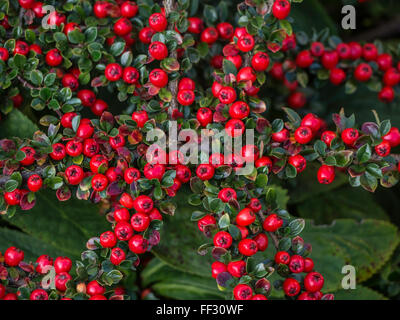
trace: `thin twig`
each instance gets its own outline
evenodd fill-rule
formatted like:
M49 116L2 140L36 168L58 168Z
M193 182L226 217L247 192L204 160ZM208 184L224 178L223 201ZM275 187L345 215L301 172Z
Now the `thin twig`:
M20 76L18 74L17 78L24 86L30 89L35 89L39 90L39 88L35 87L28 82Z

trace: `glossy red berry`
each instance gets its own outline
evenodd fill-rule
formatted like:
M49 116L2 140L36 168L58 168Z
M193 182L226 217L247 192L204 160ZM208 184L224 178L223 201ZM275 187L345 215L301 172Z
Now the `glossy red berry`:
M214 176L215 170L213 166L209 164L201 164L197 166L196 170L196 174L201 180L206 181L204 180L209 180Z
M366 43L363 47L363 58L367 61L374 61L376 60L378 56L378 52L377 48L374 44L370 43Z
M218 31L213 27L209 27L202 31L202 32L200 37L201 41L206 43L210 45L214 43L218 40Z
M342 69L338 68L332 68L330 72L330 82L335 85L339 85L343 83L346 79L346 74Z
M233 276L239 278L246 274L246 262L242 260L237 261L229 262L227 267L227 271Z
M159 13L153 13L149 18L149 24L152 29L157 32L161 32L165 30L167 26L168 22L166 18L163 14Z
M116 245L117 241L116 235L111 231L106 231L100 235L100 244L105 248L112 248Z
M153 163L147 163L144 168L144 175L147 179L151 180L152 179L156 179L161 180L165 172L165 165L161 164Z
M65 74L62 79L62 83L63 87L68 87L73 91L77 90L79 86L79 82L77 78L74 75L70 74Z
M312 55L316 57L320 57L324 54L325 48L323 43L319 42L313 42L311 45L310 50Z
M304 258L304 272L308 273L312 271L314 267L314 263L312 259L307 257L308 258Z
M333 140L334 139L337 137L336 133L333 131L324 131L321 135L321 140L329 147L330 147Z
M182 105L187 106L192 105L195 100L195 95L194 91L187 89L182 90L178 91L177 98L178 102Z
M247 52L251 51L254 47L255 43L253 35L247 34L242 36L238 39L237 45L238 49L243 52Z
M387 134L381 138L383 138L383 140L388 141L391 147L393 148L399 145L400 145L400 134L399 129L395 127L391 127L391 128Z
M116 247L111 250L110 259L111 263L115 265L118 265L126 259L126 253L120 248Z
M29 52L29 46L26 42L19 40L17 40L15 44L15 47L13 52L14 56L16 54L18 54L26 56ZM56 48L55 50L57 50Z
M262 208L262 205L259 199L255 198L251 198L249 203L248 203L246 207L250 209L255 213L259 212Z
M233 292L235 300L251 300L253 296L253 292L250 286L246 284L239 284L234 288Z
M18 266L21 261L23 261L24 257L24 252L21 250L15 247L9 247L4 253L4 261L7 265L11 267L15 267Z
M316 292L321 290L324 284L324 279L322 275L320 273L316 272L309 272L304 279L304 285L306 290L310 292Z
M359 133L357 129L351 128L347 128L342 132L341 137L343 141L346 145L353 146L353 145L359 137Z
M105 69L105 75L106 79L112 82L118 81L122 76L123 70L121 66L117 63L110 63L112 64L108 64Z
M45 59L47 64L50 66L54 67L59 65L62 63L63 59L63 58L59 50L57 49L51 49L46 55Z
M212 271L212 276L215 280L219 274L227 271L227 268L225 264L221 262L217 261L216 261L211 264Z
M290 256L288 252L284 251L279 251L275 254L275 258L274 259L277 264L285 264L285 265L289 264L290 260Z
M102 174L97 174L93 176L92 181L92 186L93 190L99 192L103 191L107 188L108 184L108 180L106 176Z
M72 165L66 169L65 174L67 180L70 185L77 185L82 181L84 177L84 173L82 168L80 166L76 165Z
M108 14L109 8L110 10L111 5L109 2L103 1L96 1L93 8L95 16L100 19L106 18Z
M67 288L67 282L71 280L72 280L72 278L70 274L66 272L61 272L56 275L54 280L56 289L62 292L65 292Z
M304 259L302 256L298 255L294 255L292 256L291 257L288 266L289 266L289 270L293 273L300 273L304 271Z
M84 90L80 90L77 94L77 97L80 99L83 106L90 107L94 104L96 100L96 96L94 92L90 90L86 89L82 89ZM66 115L69 114L68 112Z
M277 214L273 213L269 215L268 215L264 221L263 224L263 229L266 231L270 232L274 232L280 228L283 224L283 220Z
M285 128L282 129L282 130L278 132L272 133L271 137L273 141L282 143L283 142L284 142L290 138L290 134L288 130Z
M105 101L100 99L96 99L93 105L90 107L92 112L96 115L99 116L101 116L105 110L106 111L108 109L108 105Z
M264 71L268 68L270 60L268 54L264 52L258 52L252 56L251 64L254 70L260 72Z
M133 27L131 22L130 21L130 20L125 17L123 17L116 21L113 28L115 34L119 36L124 36L132 32Z
M7 49L3 47L1 47L0 50L0 60L5 61L7 61L9 57L9 54Z
M371 77L373 72L371 67L369 64L365 63L360 63L356 68L354 72L354 76L356 80L363 82L364 82L368 81Z
M256 217L254 213L251 209L247 208L245 208L241 210L236 217L236 224L243 227L251 225L256 219Z
M300 285L298 281L292 278L288 278L284 281L283 286L283 290L285 294L286 295L292 297L297 295L300 291Z
M250 113L250 108L247 103L246 103L242 101L237 101L230 106L229 110L229 114L232 118L237 119L243 119L247 117Z
M66 257L57 257L54 262L54 267L55 271L57 274L63 272L68 272L71 270L72 266L72 261L70 258Z
M255 164L256 168L258 168L266 166L269 169L267 170L271 170L272 166L272 161L269 157L265 156L262 157L256 160Z
M31 147L27 146L20 149L25 154L25 158L23 160L19 161L22 166L28 166L32 165L35 161L35 159L36 151Z
M274 16L276 18L282 20L280 19L285 19L290 13L291 7L290 2L287 0L275 0L275 1L272 7L272 13Z
M101 295L105 293L105 289L102 285L101 286L97 280L93 280L88 283L86 287L86 293L90 295L91 296Z
M151 56L152 57L157 60L161 60L165 59L168 55L168 51L167 47L164 43L157 41L153 41L149 46L149 52Z
M160 69L153 69L150 73L149 78L150 82L155 86L161 88L165 87L167 85L168 81L168 76L166 72L164 70Z
M74 140L70 140L66 145L66 152L69 156L73 157L77 157L81 154L83 150L83 146L81 142Z
M195 34L200 34L204 27L203 25L203 21L201 18L195 17L190 17L187 19L189 24L187 32Z
M298 154L299 155L291 156L289 157L288 162L288 163L292 165L296 168L297 172L298 173L299 173L305 170L306 166L306 161L304 157Z
M213 239L214 246L219 247L223 247L221 248L227 249L232 245L232 241L233 241L232 237L228 232L224 231L218 231L220 232L216 233Z
M376 61L380 70L385 71L389 70L392 66L393 62L392 56L390 54L386 53L383 53L378 56Z
M114 232L118 240L125 241L127 241L133 236L134 232L132 227L131 224L125 221L122 221L117 223L114 229Z
M138 212L149 213L153 208L153 200L148 196L144 195L140 195L133 201L134 209Z
M225 132L230 136L235 138L236 137L242 136L246 128L245 129L245 125L242 120L236 119L230 119L225 125Z
M213 114L211 110L209 108L205 107L201 107L197 112L197 113L196 117L199 122L201 126L205 127L210 123L212 122L213 118Z
M16 189L13 191L4 193L4 198L7 204L8 205L12 206L17 205L19 205L22 197L22 193L21 190L17 189Z
M131 1L125 1L120 7L120 11L122 16L128 18L132 18L136 15L138 11L138 7L136 3Z
M318 180L320 184L329 184L333 182L335 178L335 172L334 167L326 165L322 165L319 169L317 175Z
M235 190L231 188L224 188L220 190L218 194L218 198L222 200L222 201L226 203L230 201L232 199L237 199L237 194Z
M310 142L313 137L313 135L312 131L309 127L303 126L301 126L297 129L296 130L294 136L297 142L301 144L306 144L309 142Z
M191 172L189 168L187 166L183 165L177 165L175 169L176 169L176 177L182 183L186 183L190 181L191 176Z
M311 66L314 60L314 59L309 50L303 50L297 55L296 60L296 65L301 68L307 68Z
M31 192L36 192L40 190L42 188L43 182L42 178L37 174L34 174L29 177L27 182L28 188Z
M123 72L122 77L123 81L129 84L134 84L138 82L140 75L138 70L134 67L128 66L123 69Z
M204 227L216 225L216 220L213 216L209 215L206 215L200 219L197 224L200 231L203 232L205 231Z
M48 296L47 292L43 289L36 289L32 291L30 295L30 300L48 300Z
M50 271L50 267L53 266L53 260L50 256L46 255L40 255L36 261L36 266L35 270L40 274L45 274ZM0 297L1 299L1 294Z
M384 140L384 141L379 144L375 146L375 151L379 156L384 157L388 156L389 155L391 151L391 147L389 142Z
M306 97L303 92L293 92L288 98L288 104L291 108L298 109L303 108L307 102Z
M150 219L148 215L142 212L138 212L134 214L133 214L130 221L132 226L134 230L138 232L142 232L146 230L150 224ZM149 210L150 211L153 209Z
M258 251L262 251L261 252L266 250L268 246L268 236L266 234L262 233L261 233L254 237L254 240L257 244Z
M387 87L383 87L381 91L379 92L378 96L380 101L384 102L385 103L389 103L393 101L395 96L395 93L393 88L388 86Z
M141 235L135 235L130 239L128 243L130 251L137 254L142 254L146 252L149 245L147 239L143 238L143 236Z

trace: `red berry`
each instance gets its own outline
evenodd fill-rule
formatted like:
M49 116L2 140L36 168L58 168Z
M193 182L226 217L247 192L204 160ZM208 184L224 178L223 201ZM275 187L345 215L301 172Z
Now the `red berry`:
M108 105L105 101L100 99L96 99L94 103L91 107L91 110L95 115L100 116L104 113L103 112L107 110L108 109Z
M150 73L149 78L150 82L155 86L161 88L165 87L167 85L168 81L168 76L166 72L164 70L160 69L153 69Z
M235 190L231 188L224 188L220 190L218 194L218 198L222 200L222 201L226 203L230 201L232 199L237 199L237 195Z
M351 42L349 43L351 55L350 58L353 60L355 60L359 59L362 55L363 50L361 45L357 42Z
M68 33L76 29L80 30L80 28L78 24L74 22L69 22L71 23L67 23L64 27L63 32L66 34L64 35L68 35Z
M363 47L363 58L367 61L374 61L377 59L378 55L378 51L375 45L371 43L366 43Z
M296 65L301 68L307 68L311 66L314 60L309 50L303 50L297 55L296 60Z
M28 179L27 186L28 184L28 188L31 192L35 192L39 191L42 188L43 182L42 178L37 174L33 174L35 175L31 175Z
M354 76L356 80L363 82L364 82L368 81L371 77L373 72L371 67L369 64L365 63L360 63L356 68L354 72Z
M190 33L196 34L200 34L204 27L203 26L203 21L201 18L195 17L190 17L187 19L189 23L188 30L186 30Z
M205 107L201 107L197 112L197 113L196 117L199 122L201 126L205 127L210 123L212 122L213 118L213 114L211 110L209 108Z
M270 158L266 156L265 156L256 160L255 164L256 168L263 167L265 166L268 167L268 170L271 170L272 166L272 162Z
M161 180L165 172L165 167L163 164L159 164L147 163L144 168L144 175L147 179L151 180L152 179L156 179Z
M2 47L0 49L0 60L5 61L7 61L9 57L9 54L7 49Z
M258 251L265 251L267 249L268 245L268 238L266 234L262 233L261 233L254 237L254 239L257 244Z
M239 278L246 274L246 262L242 260L237 261L229 262L227 268L228 272L233 276Z
M245 67L241 69L240 69L236 77L236 80L239 82L245 82L249 81L252 83L256 81L257 77L255 72L252 67ZM229 86L228 88L230 88Z
M167 26L168 22L166 18L163 14L159 13L153 13L149 18L149 24L152 29L157 32L161 32L165 30Z
M83 152L86 157L91 158L97 154L99 154L98 153L100 149L99 144L93 139L87 139L84 141L83 148Z
M261 294L257 294L253 296L251 300L269 300L263 295Z
M32 165L35 161L35 159L36 151L31 147L27 146L20 149L25 154L25 158L23 160L19 161L22 166L28 166Z
M306 290L310 292L316 292L321 290L324 284L324 279L322 275L320 273L316 272L311 272L307 274L304 279L304 285Z
M290 2L287 0L275 0L275 1L272 7L272 13L276 19L284 19L289 15L291 8Z
M251 225L256 219L256 217L254 213L251 209L247 208L245 208L241 210L236 217L236 224L243 227Z
M224 87L220 89L218 94L218 98L222 104L229 104L233 103L236 99L237 95L236 96L236 91L231 87Z
M124 261L126 257L126 253L120 248L116 247L111 250L110 259L111 263L115 265L119 265L122 261Z
M95 16L100 19L106 18L108 14L109 9L111 8L111 4L109 2L103 1L96 1L93 8Z
M133 203L134 209L138 212L149 213L153 208L153 200L148 196L144 195L140 195L135 199Z
M390 86L392 87L397 85L400 81L400 74L396 68L389 68L385 73L383 79L385 86Z
M221 247L227 249L232 245L232 241L233 241L232 237L228 232L222 231L218 231L220 232L216 233L213 240L214 246L219 247Z
M15 44L15 48L13 52L14 56L16 54L18 54L26 56L29 52L29 46L26 42L19 40L17 40ZM56 50L58 49L53 49Z
M375 147L375 151L379 156L384 157L388 156L390 154L391 148L390 144L389 142L384 140L384 141L376 146Z
M72 279L71 275L65 272L61 272L56 275L54 280L56 289L62 292L66 291L67 287L66 286L68 281L72 280Z
M50 268L53 264L53 260L50 256L46 255L41 255L36 261L36 266L35 270L40 274L46 274L49 270L50 272ZM1 299L1 295L0 293L0 297Z
M321 135L321 140L329 147L331 146L332 140L336 138L337 136L335 132L331 131L324 131Z
M323 43L319 42L313 42L311 45L310 50L312 55L316 57L321 57L323 54L325 50Z
M299 173L305 170L306 166L306 161L304 157L298 154L299 155L291 156L289 157L288 162L288 163L292 165L296 168L297 172L298 173Z
M127 241L133 236L134 232L132 227L131 224L125 221L122 221L117 223L114 229L115 234L118 240L125 241Z
M312 259L307 257L308 258L304 258L304 272L308 273L312 271L314 267L314 263Z
M126 183L131 184L139 179L141 175L139 170L135 168L129 168L125 170L124 175L124 179Z
M284 142L290 138L290 134L288 130L285 128L284 127L281 131L274 133L273 132L271 136L273 141L282 143L283 142Z
M304 259L302 256L298 255L293 255L291 257L288 265L291 272L294 273L300 273L304 271Z
M339 85L345 81L346 79L346 73L341 69L337 68L333 68L330 72L330 82L335 85Z
M84 173L81 167L77 165L72 165L66 169L65 173L67 180L70 185L77 185L82 181L84 177Z
M168 51L167 47L164 43L157 41L153 41L149 46L149 52L152 57L157 60L161 60L165 59L168 55Z
M66 257L57 257L54 262L54 268L56 273L68 272L71 270L72 266L72 261L70 258Z
M198 222L198 227L201 232L202 232L206 231L203 229L207 226L217 225L216 224L216 220L213 216L209 215L205 215L205 216L201 218Z
M115 235L112 231L106 231L100 235L100 244L105 248L113 248L116 244L117 243L117 239Z
M264 71L268 68L270 60L268 55L264 52L258 52L252 56L251 64L254 70L259 72Z
M325 165L322 165L319 169L317 175L318 180L320 184L329 184L333 182L335 177L335 172L334 167Z
M250 108L247 103L246 103L242 101L237 101L230 106L229 110L229 114L232 118L237 119L243 119L247 117L250 113Z
M253 292L250 286L245 284L239 284L234 288L233 292L235 300L251 300L253 296Z
M201 41L206 43L210 45L214 43L218 40L218 31L213 27L209 27L202 31L202 32L200 37Z
M77 157L78 156L82 153L83 149L83 146L81 142L73 140L70 140L66 145L66 152L69 156L73 157Z
M108 64L105 69L105 75L106 79L113 82L117 81L121 78L123 71L122 67L117 63L110 63L112 64Z
M7 204L11 206L18 205L19 205L21 200L22 196L21 190L17 189L16 189L13 191L4 193L4 198Z
M68 87L73 91L77 90L79 86L79 82L77 78L74 75L70 74L65 74L62 79L62 83L63 87Z
M119 36L123 36L128 34L131 32L132 32L133 27L131 22L130 21L130 20L125 17L123 17L116 21L113 28L115 34Z
M90 107L95 103L96 99L95 93L93 91L86 89L82 89L84 90L80 90L77 94L77 97L80 99L83 106Z
M187 106L192 105L195 100L195 96L194 91L185 89L183 90L178 91L177 98L178 102L182 105Z
M63 58L59 50L57 49L51 49L46 55L45 59L47 64L50 66L54 67L59 65L62 63L63 59Z
M10 247L5 251L4 256L4 261L7 265L11 267L15 267L18 266L21 261L23 261L24 257L24 252L21 250L15 247Z
M377 63L379 67L380 70L385 71L386 71L391 68L393 63L391 54L384 53L382 54L380 54L377 58Z
M344 60L352 58L351 57L351 49L349 45L345 43L339 43L336 48L336 52L337 52L340 58L340 59Z
M385 103L389 103L393 101L395 96L395 93L393 88L388 86L387 87L383 87L381 91L380 91L378 96L380 101L384 102Z
M245 125L242 120L236 119L230 119L225 125L225 130L228 135L235 138L236 137L242 136L245 130Z
M149 245L147 240L142 237L144 236L140 235L135 235L128 241L129 248L132 252L138 254L142 254L146 252Z
M128 18L132 18L136 15L138 11L138 7L136 3L135 2L127 1L120 6L120 11L122 16Z
M346 145L353 146L353 145L359 137L359 133L357 129L351 128L347 128L342 132L341 137L343 141Z
M212 271L212 276L215 280L217 278L218 274L222 273L227 271L227 268L225 264L221 262L217 261L216 261L211 265Z
M300 291L300 285L298 281L292 278L288 278L284 281L283 285L283 289L285 294L288 296L292 297L297 295Z
M48 300L48 296L47 292L43 289L34 289L30 295L30 300Z
M249 34L248 34L241 36L238 40L237 45L239 50L243 52L247 52L251 51L254 47L255 43L253 36Z
M34 0L18 0L19 3L21 7L25 9L29 9L32 8L33 4L34 4Z
M198 165L196 170L196 174L200 179L204 181L206 180L210 180L214 175L215 170L213 166L209 164L202 164Z
M311 141L312 137L313 139L313 134L311 129L309 127L301 126L297 129L296 130L294 136L297 142L301 144L306 144Z
M325 51L322 57L321 62L325 69L331 69L335 68L339 61L339 56L337 52L335 51Z
M136 84L139 79L140 75L138 70L134 67L129 66L124 68L122 76L123 81L129 84Z
M390 131L384 136L383 137L382 136L383 140L388 141L391 147L393 148L399 145L400 145L400 134L399 129L395 127L391 127Z
M289 264L290 258L290 254L285 251L280 251L275 254L275 258L274 259L277 264L285 264L285 265Z
M283 224L283 220L277 214L273 213L269 215L268 215L264 221L263 224L263 229L266 231L270 232L274 232L280 228Z
M142 232L146 230L148 227L150 223L150 219L148 215L144 213L140 212L136 212L138 213L133 214L130 221L132 226L134 230L138 232ZM150 212L152 210L151 208Z
M90 296L101 295L105 293L105 288L99 284L97 280L93 280L88 283L86 287L86 293L90 295Z
M93 176L92 181L92 187L94 191L100 192L106 189L108 185L108 180L106 176L102 174L97 174Z
M295 92L291 94L288 99L288 104L291 108L298 109L303 108L307 101L305 96L304 93L300 92Z
M186 183L190 181L191 176L191 172L189 168L187 166L183 165L177 165L175 169L176 169L176 177L182 183Z

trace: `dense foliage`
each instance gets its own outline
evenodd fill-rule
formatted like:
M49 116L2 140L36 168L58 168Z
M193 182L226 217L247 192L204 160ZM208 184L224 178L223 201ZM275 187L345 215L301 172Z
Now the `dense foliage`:
M388 119L382 120L376 111L359 123L336 104L333 113L325 104L342 94L357 95L357 90L369 90L364 94L387 111L393 105L400 80L397 48L377 42L342 41L333 30L305 32L298 21L322 9L317 1L257 0L243 2L180 0L150 1L50 1L43 3L30 0L0 0L0 90L2 98L0 139L0 209L2 216L0 234L0 299L116 299L164 297L181 299L224 298L263 300L273 298L312 300L340 298L384 298L381 294L360 285L351 291L341 290L342 267L350 264L356 268L358 283L369 280L372 287L394 298L399 289L395 281L397 255L387 264L398 244L397 228L371 194L380 186L387 188L395 186L399 178L399 157L394 150L400 143L399 129ZM147 158L149 147L154 145L149 133L159 129L169 135L175 124L180 134L208 129L206 136L184 137L164 150L159 139L156 147ZM217 136L219 131L244 144L238 154L224 155L224 140ZM182 148L185 144L195 148L198 163L187 163ZM210 154L205 146L210 136L219 142L219 149ZM248 173L240 174L249 162L255 165ZM254 133L254 141L248 142L246 129ZM314 225L308 218L320 223L335 222L326 226ZM45 5L51 5L57 11L44 12Z

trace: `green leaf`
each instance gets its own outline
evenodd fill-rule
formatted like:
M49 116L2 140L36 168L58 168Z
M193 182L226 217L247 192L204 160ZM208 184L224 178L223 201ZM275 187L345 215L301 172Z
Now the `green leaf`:
M32 138L34 132L38 130L38 127L33 122L17 109L15 109L10 113L8 114L7 118L3 119L0 126L0 138L9 138L13 137L26 138Z
M236 66L229 60L225 59L223 61L223 70L226 75L232 74L236 75L237 74L237 70Z
M387 298L380 293L362 285L357 284L356 289L350 289L346 290L342 289L337 291L333 293L334 295L335 300L387 300Z
M30 79L33 85L40 86L42 83L43 79L43 75L41 71L39 70L33 70L30 75Z
M357 159L359 162L360 163L364 163L368 161L371 157L372 153L371 148L369 144L366 144L364 145L358 149L357 154Z

